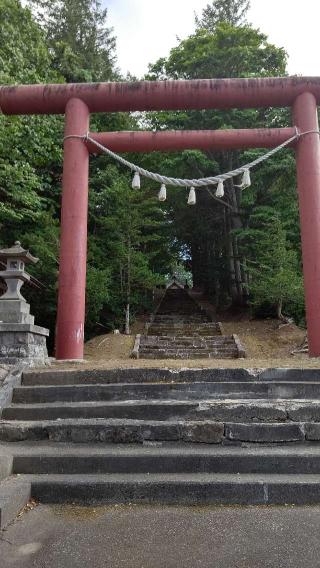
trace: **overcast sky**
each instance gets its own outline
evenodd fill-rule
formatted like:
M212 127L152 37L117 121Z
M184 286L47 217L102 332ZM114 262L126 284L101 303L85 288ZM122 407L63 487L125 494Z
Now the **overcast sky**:
M138 77L142 77L147 71L149 63L154 62L160 57L167 56L171 48L178 44L176 36L182 39L194 31L194 12L201 14L203 8L208 4L208 0L102 0L109 11L109 21L114 28L117 41L118 65L123 73L130 72ZM270 41L280 47L284 47L289 55L288 69L290 74L315 75L320 75L320 48L319 44L320 0L251 0L251 8L248 19L252 24L268 35Z

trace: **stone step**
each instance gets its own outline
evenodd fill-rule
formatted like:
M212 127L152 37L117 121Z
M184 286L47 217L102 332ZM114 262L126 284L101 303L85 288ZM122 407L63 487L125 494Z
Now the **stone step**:
M161 337L165 336L172 337L172 336L177 337L199 337L212 338L221 336L220 332L213 330L203 329L205 330L191 330L172 328L166 328L150 327L147 331L147 335Z
M167 420L144 420L93 418L75 418L71 419L64 419L36 421L0 421L0 440L7 442L30 440L50 440L58 442L70 442L139 443L150 441L182 442L216 444L230 442L249 442L268 443L289 442L320 441L320 423L308 422L250 422L246 423L232 422L218 422L210 420L201 421Z
M205 341L197 340L193 339L188 343L180 343L173 338L170 343L166 337L166 341L148 340L140 340L140 349L146 349L171 350L188 351L193 350L197 351L204 350L208 351L215 350L219 350L222 352L229 351L233 351L237 346L233 343L226 344L220 343L221 344L215 343L209 344Z
M105 401L67 402L24 404L15 404L3 409L2 420L17 420L24 421L68 419L75 418L85 419L96 418L135 420L155 420L160 421L181 419L195 421L208 420L222 422L239 422L243 423L254 422L320 422L320 402L296 401L276 401L249 399L244 401L240 400L224 400L216 401L208 400L194 401L150 400L144 401L139 400L119 401Z
M28 502L31 496L31 482L25 478L12 477L5 480L0 483L0 530L5 528L8 524L14 520L18 514L25 506Z
M222 336L217 336L217 339L190 336L188 337L184 337L155 336L147 336L141 335L140 343L147 345L153 345L161 347L168 346L173 346L174 348L183 347L215 347L219 348L228 347L232 347L236 345L234 339L223 339Z
M39 421L0 421L0 440L7 442L45 440L49 440L57 442L68 442L85 443L89 442L118 443L141 443L145 441L172 441L218 443L222 443L224 432L224 424L207 421L187 422L175 420L171 421L108 419L103 418L79 419L68 419L47 420Z
M142 349L158 350L160 351L164 350L173 352L177 351L178 352L205 351L209 352L213 351L220 351L221 353L228 352L232 352L237 349L236 344L231 344L208 345L204 342L195 345L191 343L182 345L176 344L172 341L171 343L165 342L166 343L156 342L147 342L142 341L140 344Z
M189 324L196 323L212 323L209 317L204 316L200 314L198 315L186 315L180 314L182 315L168 313L166 314L158 314L154 317L153 322L156 323L178 323L176 324L183 323Z
M311 475L293 474L289 475L269 474L211 474L207 473L177 474L122 474L50 475L28 475L22 476L31 486L32 497L44 503L71 503L82 504L125 503L142 504L161 503L182 505L201 504L269 505L273 504L282 505L289 503L298 505L320 503L320 482L319 475Z
M205 400L225 398L232 399L236 398L247 399L253 398L280 399L320 399L320 383L276 382L252 382L248 381L224 382L212 382L157 383L88 384L64 385L59 386L51 385L45 386L15 387L13 394L13 403L21 403L80 402L88 401L153 399L172 400Z
M147 359L193 359L214 358L218 359L233 358L238 358L239 355L237 350L232 351L212 350L201 350L203 351L195 350L163 350L159 349L157 352L150 350L146 348L141 348L143 349L139 349L139 357Z
M220 329L221 324L216 322L204 321L185 322L181 321L175 321L175 320L164 322L166 321L158 321L154 320L149 323L149 327L153 326L161 328L166 328L166 327L170 328L181 329L211 329L216 330Z
M170 346L174 346L174 348L185 347L231 347L235 346L235 342L233 338L224 338L218 335L216 339L211 336L205 338L199 337L179 337L157 336L147 335L149 336L141 336L140 344L147 345L152 345L162 347Z
M211 332L213 336L220 333L220 329L213 325L209 324L205 324L201 325L197 324L190 325L164 324L150 324L149 327L149 331L155 329L159 330L162 334L166 330L170 330L170 334L173 330L174 331L182 333L183 332L196 332L198 331L202 333L207 333ZM158 333L153 334L158 336Z
M175 322L169 323L158 323L154 322L149 326L149 330L155 328L161 330L165 330L167 329L181 331L196 331L198 330L203 331L207 331L220 332L220 325L212 323L197 323L189 324L173 323Z
M213 330L214 332L219 331L219 328L214 324L210 322L203 323L199 322L188 323L170 322L154 322L150 324L149 323L149 327L155 327L159 329L165 329L188 330L198 330L196 329L203 330Z
M290 369L280 368L262 369L253 371L243 368L215 368L195 369L141 368L115 369L62 369L53 368L44 370L34 370L24 371L22 381L24 386L53 385L81 385L113 384L168 383L172 384L200 382L244 382L242 381L268 383L277 382L286 383L290 382L317 384L320 380L320 369Z
M188 327L211 328L217 328L217 329L221 326L221 322L206 321L186 322L181 321L177 321L178 318L172 318L168 323L161 321L160 320L157 324L156 322L156 318L150 322L150 325L156 325L160 327L164 326L164 327L168 325L169 326L188 328Z
M209 420L227 422L231 421L242 422L320 422L320 402L296 400L286 401L258 399L234 400L202 400L198 401L156 400L148 399L148 400L106 401L63 402L28 404L14 404L4 409L2 415L2 420L54 420L66 418L96 418L140 420L173 420L181 418L185 420Z
M177 352L180 353L203 352L212 353L210 352L219 353L233 353L238 351L235 345L223 345L209 346L205 344L199 345L180 345L173 342L171 344L167 343L163 344L159 343L155 343L141 342L139 352L143 350L155 351L155 352L159 351L163 352L164 351L171 353Z
M133 445L118 445L58 444L41 442L24 444L18 442L14 444L0 445L0 451L10 453L13 465L12 474L81 474L124 473L250 473L307 474L320 474L320 446L316 442L311 449L309 445L244 447L199 445L178 445L174 444L157 446Z

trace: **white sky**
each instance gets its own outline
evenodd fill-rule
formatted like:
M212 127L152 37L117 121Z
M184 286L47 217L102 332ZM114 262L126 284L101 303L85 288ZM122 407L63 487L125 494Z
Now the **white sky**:
M182 39L186 37L194 31L194 11L200 16L203 9L211 0L103 0L104 5L109 9L109 22L113 26L117 41L118 65L123 73L130 72L140 78L147 72L149 62L153 63L160 57L168 55L171 48L178 44L176 36ZM315 75L320 75L320 48L319 44L320 0L251 0L251 9L247 19L269 37L269 41L280 47L284 47L289 55L288 70L290 74Z

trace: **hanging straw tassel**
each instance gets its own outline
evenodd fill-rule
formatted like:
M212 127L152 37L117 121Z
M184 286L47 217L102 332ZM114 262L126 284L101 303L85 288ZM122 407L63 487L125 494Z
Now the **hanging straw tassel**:
M224 195L224 184L222 180L220 180L218 184L217 189L215 193L215 196L219 198L222 198Z
M250 170L248 169L246 169L243 174L242 181L241 187L242 186L244 188L250 187L251 185Z
M251 186L250 170L249 169L245 169L243 173L241 185L235 185L235 187L237 187L241 189L244 189Z
M193 187L191 187L189 192L188 201L188 205L195 205L196 203L196 197L195 188Z
M166 200L166 188L165 184L162 184L160 188L160 190L158 196L159 201L163 202L164 201Z
M138 172L136 171L134 174L132 181L132 188L135 189L140 189L140 176Z

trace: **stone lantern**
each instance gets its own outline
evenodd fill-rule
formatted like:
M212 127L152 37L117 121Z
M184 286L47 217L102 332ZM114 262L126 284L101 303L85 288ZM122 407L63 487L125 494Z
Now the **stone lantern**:
M5 282L7 286L7 290L0 298L0 362L15 363L22 360L31 360L37 363L44 363L47 358L46 338L49 334L49 330L39 326L34 325L34 317L30 313L30 306L23 297L20 291L23 284L30 280L30 276L25 270L25 265L37 263L38 259L32 256L29 251L23 249L19 241L16 241L13 247L6 249L0 249L0 258L6 265L6 270L0 271L0 276Z

